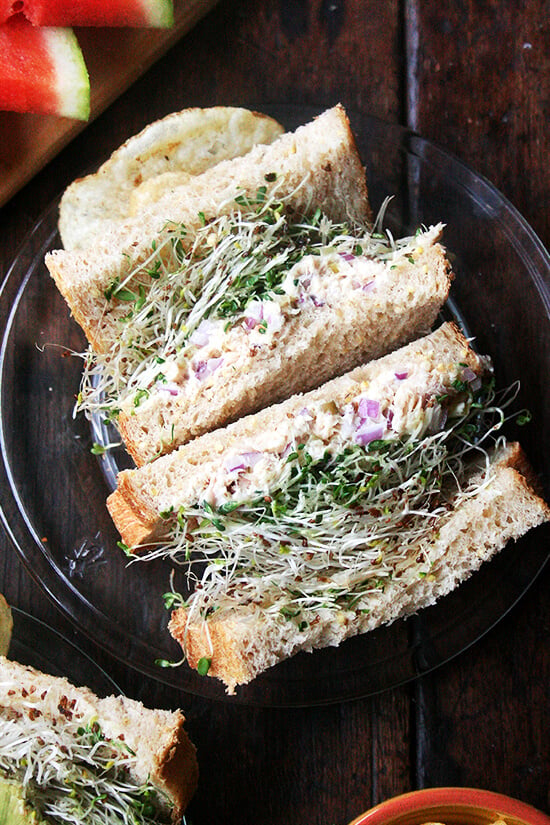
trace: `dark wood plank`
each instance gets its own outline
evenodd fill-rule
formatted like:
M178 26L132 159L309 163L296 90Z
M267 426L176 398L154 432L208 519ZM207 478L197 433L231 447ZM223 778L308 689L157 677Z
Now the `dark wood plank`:
M494 183L527 219L547 245L550 237L549 181L546 171L550 145L548 99L550 68L550 17L548 3L542 0L526 3L503 3L496 0L471 1L449 4L412 0L406 4L406 39L409 50L407 74L407 104L409 125L453 152Z
M418 744L418 785L426 787L447 784L490 788L527 801L543 810L548 810L548 789L550 782L550 747L547 734L550 727L547 690L550 678L547 650L549 619L547 600L550 577L547 571L525 599L484 639L453 663L419 684L416 693Z
M187 65L193 69L187 77L182 73L177 94L185 100L200 99L207 102L232 101L258 105L264 102L305 103L325 106L340 101L349 108L369 109L375 115L396 120L400 112L400 25L399 4L396 0L380 5L376 3L338 0L329 4L323 0L271 0L258 4L252 0L243 0L239 3L221 3L216 11L187 38L180 52L185 50ZM220 37L225 47L220 49Z
M406 29L409 49L407 109L409 125L463 159L497 186L527 219L547 244L550 238L549 212L550 184L545 168L550 145L548 133L549 67L549 19L547 3L500 3L489 0L444 5L414 0L407 4ZM547 810L550 773L550 749L547 735L549 720L544 693L548 684L547 634L550 617L547 596L550 578L547 570L509 616L480 643L446 667L418 683L416 695L417 783L421 786L450 784L480 786L506 792Z
M499 186L549 240L544 206L549 184L543 174L549 142L544 126L548 71L542 3L485 2L442 6L412 0L382 4L369 0L222 0L208 16L68 146L0 211L0 269L4 274L25 233L47 205L83 168L95 166L126 138L154 119L184 106L226 103L257 106L277 102L326 106L341 100L347 107L396 121L403 120L465 159ZM278 710L245 708L182 694L129 671L83 638L50 602L22 566L4 537L0 542L0 587L13 603L56 625L92 654L110 672L127 693L159 707L183 706L188 716L190 732L197 746L203 776L189 815L195 825L213 822L276 825L342 825L370 805L418 786L434 784L472 784L509 792L547 809L548 769L548 654L546 636L550 620L547 603L548 572L508 618L475 647L418 684L402 687L372 698L327 707ZM510 56L503 45L508 41L515 44Z

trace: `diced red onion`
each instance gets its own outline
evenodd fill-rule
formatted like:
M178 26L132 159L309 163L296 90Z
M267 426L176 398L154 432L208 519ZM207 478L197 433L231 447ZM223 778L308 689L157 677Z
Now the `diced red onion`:
M315 307L321 307L325 305L325 301L310 293L306 292L301 292L298 297L298 303L303 304L308 300L312 302Z
M370 423L362 426L355 434L355 441L359 444L364 446L373 441L382 438L384 431L384 425L377 423Z
M339 253L340 257L348 262L350 262L354 261L356 256L350 253L341 253L343 252Z
M293 451L294 447L292 443L288 443L285 447L283 451L280 456L282 459L286 459L291 452Z
M198 361L193 365L193 369L197 378L200 380L204 380L220 367L223 362L223 358L219 357L220 358L212 358L205 361Z
M375 400L365 398L361 398L359 402L358 409L359 416L364 420L368 419L376 419L380 413L380 403Z
M172 396L177 396L180 390L179 385L174 382L157 382L155 386L159 392L164 392L168 393Z
M407 378L408 376L408 372L406 371L398 371L400 372L395 372L395 378L399 380L403 380Z
M380 413L380 403L375 400L367 399L367 411L368 417L373 419L378 417Z
M474 372L471 368L467 367L463 369L462 376L463 380L467 382L470 386L473 391L479 390L482 384L481 377Z
M253 468L263 457L263 453L254 451L255 452L249 452L234 456L226 460L225 467L229 472L236 471L242 471Z
M372 292L374 289L375 285L375 281L373 280L362 286L362 291L367 292Z
M434 409L430 425L430 432L434 433L441 432L444 428L448 417L448 413L447 409L441 406Z

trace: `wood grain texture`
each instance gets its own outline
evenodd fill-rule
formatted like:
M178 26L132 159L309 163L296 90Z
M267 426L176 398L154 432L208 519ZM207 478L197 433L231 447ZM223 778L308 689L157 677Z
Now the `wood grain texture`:
M550 146L549 129L550 8L547 2L522 3L476 2L445 4L412 0L406 4L407 80L407 108L409 125L462 158L496 185L526 218L548 246L550 239L550 183L546 168ZM479 786L506 792L547 810L550 806L550 757L548 705L548 667L547 644L550 615L545 597L550 579L547 571L531 599L525 600L497 629L457 662L419 683L416 688L417 782L423 786L447 784ZM530 358L526 353L524 381L530 373ZM502 307L502 317L514 311L512 303Z
M425 788L445 784L489 788L525 800L545 811L550 810L550 748L547 735L550 728L549 697L548 634L550 625L547 601L548 575L545 575L539 586L486 638L451 666L446 667L416 686L417 729L420 733L417 751L419 784Z
M547 91L550 72L550 6L546 0L530 2L502 3L497 0L470 1L449 4L411 0L406 5L406 41L408 45L407 78L407 100L408 124L426 137L435 140L466 161L495 184L527 219L547 245L550 238L550 207L547 162L550 151L550 103Z
M382 3L368 0L223 0L147 71L0 210L0 271L4 274L26 232L47 205L85 167L93 167L149 121L185 106L224 103L260 106L264 102L303 103L325 106L341 100L347 107L413 126L489 177L527 217L548 244L548 4L508 0L438 4L432 0ZM14 603L60 628L94 656L131 696L161 707L184 707L198 752L202 778L188 817L196 825L219 821L229 825L343 825L374 803L414 788L455 783L493 788L550 811L549 690L550 569L543 573L520 604L477 645L421 681L367 699L325 707L284 710L243 708L183 694L131 672L81 636L43 594L3 536L0 540L0 590Z
M237 3L221 3L217 9L178 49L192 69L188 77L181 77L176 99L199 99L212 103L222 100L251 104L276 102L327 105L340 101L350 108L362 108L382 117L397 119L399 112L400 73L399 69L400 27L399 4L394 0L376 7L371 3L344 2L328 3L318 0L306 2L276 2L272 0L258 4L255 0L243 0ZM212 48L217 50L216 60L212 62ZM372 45L367 51L362 47L366 41Z

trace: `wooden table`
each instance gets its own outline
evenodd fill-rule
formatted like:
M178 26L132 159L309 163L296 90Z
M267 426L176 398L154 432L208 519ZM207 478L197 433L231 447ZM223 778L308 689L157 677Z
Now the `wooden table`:
M545 0L519 4L510 0L452 3L357 0L224 0L82 133L0 211L0 261L3 274L21 242L44 208L86 166L93 166L149 121L179 108L222 103L256 106L276 102L327 106L339 101L349 108L408 125L460 157L494 183L523 214L546 245L550 245L548 102L550 98L549 8ZM375 803L411 789L445 784L483 787L513 795L548 812L550 808L550 611L548 593L550 572L547 568L512 612L472 648L421 680L369 698L325 707L285 710L254 709L187 696L131 673L81 637L49 601L22 566L5 537L1 537L0 589L12 603L59 628L94 655L130 695L160 706L183 706L203 769L198 791L188 814L194 825L213 822L274 825L342 825Z

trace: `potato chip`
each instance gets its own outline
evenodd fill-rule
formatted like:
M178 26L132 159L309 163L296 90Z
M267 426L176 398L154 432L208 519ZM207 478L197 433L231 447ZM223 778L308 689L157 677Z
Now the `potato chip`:
M168 189L183 185L192 180L194 176L188 172L184 171L176 172L164 172L144 181L140 184L130 193L129 204L129 215L133 216L137 214L143 209L157 201Z
M182 185L188 175L198 175L222 161L246 154L254 145L272 143L285 129L271 117L240 108L222 106L202 109L194 108L181 111L154 122L126 141L95 173L76 180L65 192L60 203L59 228L64 247L69 250L83 249L93 244L95 239L101 236L107 227L154 203L167 186ZM139 195L133 195L141 188Z
M4 598L0 593L0 655L6 656L8 652L11 640L13 625L13 619L11 609Z

